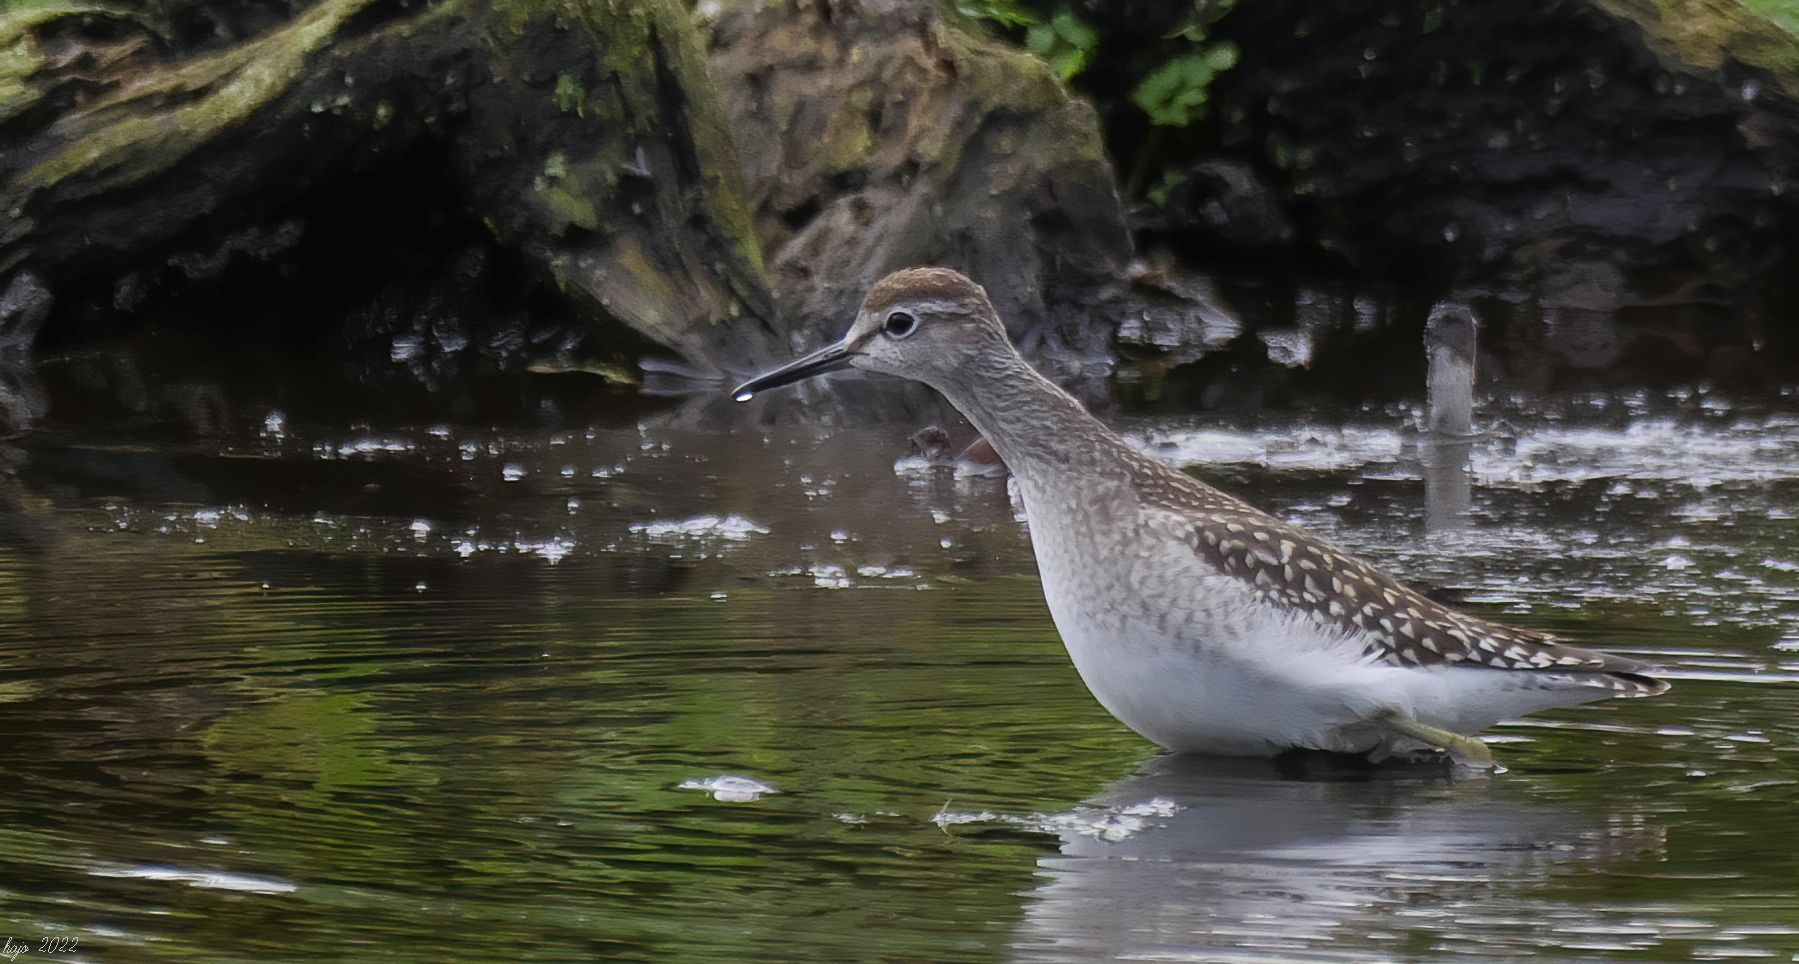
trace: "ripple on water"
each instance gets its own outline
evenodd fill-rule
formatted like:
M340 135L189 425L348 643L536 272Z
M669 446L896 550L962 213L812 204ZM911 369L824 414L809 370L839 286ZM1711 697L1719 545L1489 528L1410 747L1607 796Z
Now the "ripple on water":
M1121 841L1158 826L1185 808L1171 799L1158 797L1149 800L1113 807L1079 807L1060 813L1003 814L985 810L976 812L941 810L932 816L932 822L942 828L975 825L994 825L1053 835L1071 834L1106 841Z
M197 888L261 894L280 894L291 893L298 889L297 885L285 880L212 870L198 870L166 865L103 865L92 868L89 872L94 877L126 878L183 883Z
M752 778L734 774L722 774L703 778L690 778L677 785L678 789L703 791L721 802L753 802L765 795L779 793L775 787Z
M734 514L722 516L708 514L681 520L633 523L630 527L630 531L651 541L664 542L687 540L703 540L746 541L757 535L766 535L771 530L741 515Z
M1786 480L1799 477L1799 424L1789 417L1771 416L1759 421L1745 419L1722 423L1648 417L1621 427L1546 424L1476 436L1469 444L1470 466L1474 479L1481 485L1538 485L1553 482L1576 483L1598 480L1676 481L1703 490L1729 482ZM1256 429L1153 427L1127 433L1127 438L1152 453L1181 465L1247 464L1288 471L1340 471L1375 467L1379 478L1417 478L1416 472L1392 472L1393 462L1416 457L1417 438L1392 425L1335 425L1304 422Z

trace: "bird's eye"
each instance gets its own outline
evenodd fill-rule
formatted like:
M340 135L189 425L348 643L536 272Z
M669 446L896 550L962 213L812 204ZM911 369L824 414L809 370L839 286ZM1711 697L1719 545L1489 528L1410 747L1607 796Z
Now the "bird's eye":
M917 327L917 322L913 315L905 312L895 312L887 316L884 326L884 330L887 335L896 339L904 338L911 334Z

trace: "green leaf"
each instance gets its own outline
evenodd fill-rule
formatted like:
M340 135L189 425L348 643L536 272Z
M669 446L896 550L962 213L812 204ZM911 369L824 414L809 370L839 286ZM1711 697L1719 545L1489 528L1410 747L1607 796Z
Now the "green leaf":
M1063 8L1047 22L1034 24L1026 31L1025 44L1027 51L1048 63L1065 83L1088 67L1099 40L1097 32L1078 18L1069 8Z
M573 112L580 116L585 116L587 93L581 84L570 74L564 73L558 76L553 96L558 109L564 113Z
M1050 23L1056 34L1069 46L1083 53L1089 53L1097 46L1099 37L1096 32L1082 21L1070 10L1066 8L1055 14Z
M1219 73L1235 65L1237 58L1236 48L1228 43L1220 43L1200 53L1177 57L1148 74L1132 93L1132 100L1155 125L1180 127L1189 125L1204 116L1208 98L1209 86Z
M1160 181L1146 192L1146 198L1157 207L1166 208L1172 193L1186 183L1188 176L1184 173L1173 171L1164 172Z

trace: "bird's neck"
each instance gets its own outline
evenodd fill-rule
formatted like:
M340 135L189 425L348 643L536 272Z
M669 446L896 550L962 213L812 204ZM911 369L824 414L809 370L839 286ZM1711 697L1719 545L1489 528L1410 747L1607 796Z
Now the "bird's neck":
M1082 406L1078 401L1035 370L1009 344L1004 352L996 352L968 365L935 387L970 420L1001 456L1010 471L1027 484L1057 479L1076 484L1083 478L1111 478L1139 454Z

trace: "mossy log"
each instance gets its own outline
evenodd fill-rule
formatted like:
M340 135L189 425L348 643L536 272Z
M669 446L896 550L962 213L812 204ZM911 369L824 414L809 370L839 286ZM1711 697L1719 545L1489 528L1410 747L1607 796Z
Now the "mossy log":
M1754 0L1591 0L1594 6L1641 28L1651 47L1674 69L1703 74L1722 72L1738 64L1765 73L1787 97L1799 97L1799 24L1799 19L1781 3L1759 3ZM1779 21L1769 15L1779 12Z
M454 191L441 202L480 221L596 326L620 324L704 367L751 365L779 341L730 142L688 13L678 0L313 0L288 18L209 0L167 0L132 9L76 0L17 0L0 17L0 276L28 270L50 286L101 283L188 246L259 227L270 212L347 173L424 158Z

